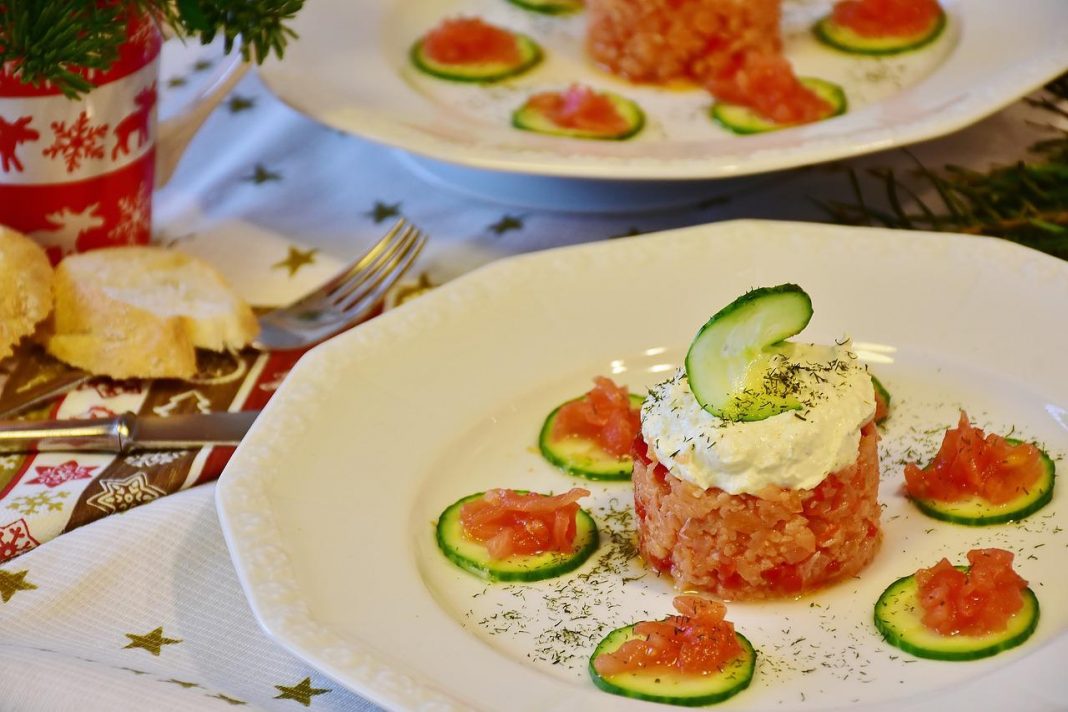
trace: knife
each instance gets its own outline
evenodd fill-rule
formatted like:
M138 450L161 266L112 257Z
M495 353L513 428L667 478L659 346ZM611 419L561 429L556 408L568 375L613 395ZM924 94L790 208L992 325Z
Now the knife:
M128 412L113 418L41 421L0 421L0 453L58 451L86 451L124 453L135 451L189 449L207 445L237 445L252 425L260 411L250 411L183 414L165 417L143 416Z

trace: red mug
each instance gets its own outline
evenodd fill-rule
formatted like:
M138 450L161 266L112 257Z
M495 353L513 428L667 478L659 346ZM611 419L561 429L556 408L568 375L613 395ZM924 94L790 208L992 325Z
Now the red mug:
M93 90L77 100L68 99L49 83L38 87L21 83L8 67L0 67L0 223L29 235L45 248L54 264L67 254L116 245L146 244L151 238L151 198L156 179L157 139L156 107L160 89L158 65L162 41L157 25L148 18L133 18L128 25L127 37L112 68L102 72L81 69L79 73L95 86ZM216 104L239 77L235 76L222 87L213 86L207 104ZM196 112L194 129L209 113L203 107ZM169 146L166 153L173 158L182 147ZM172 132L187 141L193 131Z

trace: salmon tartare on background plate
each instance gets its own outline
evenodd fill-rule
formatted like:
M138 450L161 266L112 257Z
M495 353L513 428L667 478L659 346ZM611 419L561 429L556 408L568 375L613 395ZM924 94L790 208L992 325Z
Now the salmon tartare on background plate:
M831 11L833 0L782 0L783 52L799 76L819 78L841 86L849 106L844 114L823 121L751 136L736 136L710 118L711 97L704 88L636 84L599 69L585 51L588 11L550 17L502 0L437 0L415 3L392 0L316 0L293 24L300 37L288 48L285 62L270 62L259 71L270 89L291 106L326 125L426 157L462 166L533 175L620 180L710 179L760 173L877 151L943 135L980 120L1058 75L1068 66L1068 48L1061 29L1068 24L1068 5L1060 0L1030 0L1012 5L999 0L941 0L948 21L936 41L900 55L868 57L848 54L820 44L811 28ZM535 66L491 84L444 80L419 70L408 57L413 44L446 18L474 17L534 40L543 54ZM512 114L534 94L563 91L577 83L633 101L644 113L644 127L627 140L595 141L544 135L514 128Z
M1064 490L1023 522L976 528L935 521L918 510L904 495L904 463L931 460L964 407L976 426L1036 442L1062 466L1068 450L1067 332L1059 327L1068 301L1068 264L1005 241L980 237L741 220L543 252L492 263L314 349L299 362L234 456L217 489L218 512L237 571L257 620L279 644L348 687L390 709L637 710L650 704L599 692L586 674L589 655L609 630L672 614L672 583L641 563L634 545L631 482L578 480L547 463L538 450L539 429L551 409L589 389L593 376L605 375L637 394L673 375L697 329L717 309L754 286L795 282L811 296L813 316L802 338L818 344L852 337L855 352L893 396L890 416L879 431L883 546L857 576L797 599L728 603L728 618L758 651L750 688L720 705L723 710L830 710L1052 709L1068 692L1061 667L1068 645L1068 550L1063 544L1068 512ZM1042 604L1037 630L1026 643L988 659L953 663L916 659L884 642L872 624L873 606L887 585L943 558L961 565L970 549L994 547L1014 552L1014 565ZM470 494L500 487L561 495L575 486L591 491L581 504L600 529L600 548L577 569L554 579L528 583L488 583L449 562L435 544L434 524L445 507Z

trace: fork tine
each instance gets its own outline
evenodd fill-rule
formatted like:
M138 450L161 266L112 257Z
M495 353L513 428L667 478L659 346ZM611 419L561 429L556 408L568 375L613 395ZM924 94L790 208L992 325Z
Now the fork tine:
M396 222L384 236L367 251L350 263L329 280L312 291L298 299L292 306L298 306L306 308L320 301L335 291L342 285L370 266L387 249L406 226L411 227L403 217Z
M426 235L416 229L413 238L405 252L397 255L390 265L375 278L372 283L353 294L341 307L346 314L350 315L364 309L368 309L376 304L385 294L392 285L409 270L427 242Z
M379 254L373 264L369 264L367 268L354 275L345 283L333 290L329 297L331 304L336 307L343 303L365 283L384 271L390 270L397 254L403 255L410 247L419 234L418 229L409 224L401 236L397 239L384 251Z
M325 340L343 331L370 314L384 297L389 288L408 271L427 242L427 236L420 231L415 230L415 241L404 254L398 255L389 268L380 274L375 284L365 290L358 296L351 299L337 319L319 330L316 335L317 340Z
M401 219L371 250L324 285L294 303L260 316L261 334L253 345L261 350L280 350L300 348L325 340L352 326L371 314L389 290L411 267L429 239L425 233Z

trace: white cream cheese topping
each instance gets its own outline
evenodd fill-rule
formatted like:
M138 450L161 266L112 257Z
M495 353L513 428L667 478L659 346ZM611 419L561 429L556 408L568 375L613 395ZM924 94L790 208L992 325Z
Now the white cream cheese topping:
M672 378L653 387L642 405L642 435L671 474L705 489L717 487L731 494L756 493L770 485L785 489L813 489L831 473L853 464L857 460L861 426L873 418L875 407L874 392L870 375L846 343L832 347L796 344L787 360L803 407L757 421L726 421L706 412L692 395L684 369L679 369Z

